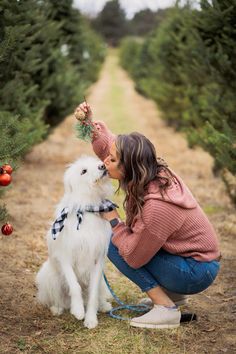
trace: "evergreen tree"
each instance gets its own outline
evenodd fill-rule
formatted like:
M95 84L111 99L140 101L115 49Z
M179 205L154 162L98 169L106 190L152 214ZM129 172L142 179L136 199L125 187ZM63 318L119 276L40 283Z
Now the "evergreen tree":
M124 10L121 8L118 0L113 0L106 3L103 9L97 17L93 23L96 30L105 38L109 45L113 46L117 46L122 38L128 33L127 20L126 22L125 14Z
M185 130L191 146L196 144L200 145L214 157L215 163L214 170L220 172L227 183L227 187L232 198L236 203L236 181L232 183L233 177L236 173L236 104L234 99L236 87L236 31L235 27L236 9L236 0L217 0L211 1L201 0L202 10L194 10L188 5L183 8L177 7L169 11L167 18L144 42L139 52L139 59L134 62L135 67L130 64L131 68L127 67L136 80L139 90L155 100L162 111L162 115L166 120L177 128ZM132 49L127 46L127 51Z
M10 164L14 170L17 168L18 162L21 158L29 149L32 145L34 141L34 134L32 129L29 129L30 123L28 119L23 119L19 120L18 117L13 117L10 112L6 112L1 111L0 114L0 167L6 164ZM5 205L0 205L0 222L6 222L8 215L7 210ZM11 187L6 187L0 186L0 197Z
M40 70L43 64L40 60L40 46L34 44L39 36L41 28L40 26L46 25L44 18L36 6L31 7L32 1L26 0L23 2L2 0L0 10L0 80L1 84L0 89L0 97L1 119L4 119L5 112L9 112L17 116L20 121L25 118L28 118L28 131L31 140L35 142L40 141L45 133L46 128L42 120L42 116L47 103L47 98L43 102L38 95L38 85L33 79L33 74Z
M143 42L140 38L136 37L135 38L131 37L126 37L126 38L122 40L120 48L120 61L123 68L127 70L135 81L137 90L138 88L138 83L141 75L142 75L140 71L145 70L145 66L141 66L141 60L140 53L143 48L142 46Z
M130 35L139 36L144 36L146 35L153 30L156 29L165 18L165 16L168 11L167 9L161 9L156 12L154 12L149 9L145 9L136 13L132 19L128 22L129 31Z
M61 2L54 0L49 0L50 4L50 7L47 12L49 18L60 23L60 46L62 51L70 60L82 77L80 81L81 91L85 90L87 86L91 84L97 77L99 69L105 57L105 48L101 38L92 31L87 20L82 16L78 10L72 7L72 0L68 0Z
M85 39L83 43L83 50L77 52L74 57L70 54L74 53L73 43L83 42L79 39L83 38L87 28L78 10L72 8L72 1L57 2L52 0L25 0L21 1L13 0L0 0L0 164L9 163L16 167L21 157L35 144L45 138L48 132L48 126L45 122L51 125L57 124L67 113L72 112L77 103L83 98L84 91L96 76L104 56L104 48L99 38L90 31L86 35L87 45ZM84 51L92 45L91 51L93 58L85 64ZM0 208L0 219L6 216L6 211L4 207ZM0 188L0 195L9 187ZM79 65L75 59L77 54L79 58ZM93 61L97 53L97 59Z

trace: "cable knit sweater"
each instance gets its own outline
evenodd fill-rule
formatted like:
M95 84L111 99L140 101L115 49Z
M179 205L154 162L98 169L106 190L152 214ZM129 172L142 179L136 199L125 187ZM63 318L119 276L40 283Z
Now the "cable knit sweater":
M179 255L183 257L192 257L199 261L210 261L219 257L220 253L217 238L214 230L207 217L183 181L172 171L174 177L174 181L162 198L156 181L149 182L148 191L144 198L145 201L142 210L142 215L136 216L133 221L130 228L123 222L119 223L113 230L112 242L118 249L120 254L131 267L138 268L148 263L151 259L161 248L172 254ZM99 134L93 139L92 143L94 151L101 160L104 160L109 154L110 147L116 136L110 132L102 121L97 121L96 123L99 128Z

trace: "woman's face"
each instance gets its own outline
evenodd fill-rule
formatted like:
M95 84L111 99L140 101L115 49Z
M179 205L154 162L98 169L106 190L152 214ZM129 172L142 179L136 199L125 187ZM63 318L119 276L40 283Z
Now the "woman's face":
M118 159L115 143L114 141L111 146L109 155L108 156L104 161L104 163L108 172L110 178L121 180L122 178L122 172L120 168L119 166L118 168L119 161L119 157Z

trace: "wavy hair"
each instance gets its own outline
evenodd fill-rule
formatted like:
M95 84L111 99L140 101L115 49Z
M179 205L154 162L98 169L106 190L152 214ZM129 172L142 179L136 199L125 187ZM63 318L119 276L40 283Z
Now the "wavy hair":
M127 218L126 222L129 227L131 225L134 217L141 212L144 201L144 196L146 193L149 182L156 180L158 184L160 191L163 197L165 191L171 184L173 176L167 165L163 159L157 158L154 145L143 135L134 131L133 133L125 135L118 135L116 141L115 141L117 153L119 160L118 166L121 170L123 174L123 178L120 180L118 189L123 189L125 193L124 207L127 214Z

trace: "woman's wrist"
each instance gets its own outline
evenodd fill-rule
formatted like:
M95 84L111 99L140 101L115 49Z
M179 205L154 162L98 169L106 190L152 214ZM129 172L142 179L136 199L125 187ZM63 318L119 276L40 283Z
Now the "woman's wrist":
M113 210L108 212L102 212L101 214L103 218L110 222L113 219L120 219L118 212L117 213L116 209Z
M112 228L116 227L121 221L121 219L119 218L114 218L110 220L109 221Z

